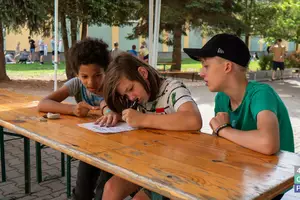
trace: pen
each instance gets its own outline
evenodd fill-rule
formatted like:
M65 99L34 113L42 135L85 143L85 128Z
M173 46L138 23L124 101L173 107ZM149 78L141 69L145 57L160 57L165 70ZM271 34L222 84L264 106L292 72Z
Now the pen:
M138 105L138 99L136 99L130 107L131 108L136 110Z

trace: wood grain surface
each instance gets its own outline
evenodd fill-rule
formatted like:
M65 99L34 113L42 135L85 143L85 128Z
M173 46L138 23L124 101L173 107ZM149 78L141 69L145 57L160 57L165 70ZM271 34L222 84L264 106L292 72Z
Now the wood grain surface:
M198 132L181 132L144 129L121 133L108 135L96 133L77 126L77 124L95 121L96 117L79 118L71 116L61 115L61 119L42 122L38 119L45 114L37 111L36 106L40 97L26 96L0 89L0 125L6 128L65 153L90 164L119 176L172 199L270 199L293 186L294 166L300 166L300 157L296 154L282 151L272 156L267 156L242 147L222 138Z

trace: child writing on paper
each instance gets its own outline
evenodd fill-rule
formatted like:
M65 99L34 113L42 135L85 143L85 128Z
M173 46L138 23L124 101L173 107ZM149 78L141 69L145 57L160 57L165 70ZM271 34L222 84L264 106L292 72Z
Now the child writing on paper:
M80 117L85 117L92 110L97 112L106 122L106 126L112 126L116 124L120 118L120 115L110 111L103 98L103 86L104 74L110 61L109 51L107 50L108 45L101 40L89 38L78 42L70 48L68 58L72 68L78 76L68 81L59 89L41 100L38 106L39 111L46 112L60 113L64 114L73 115ZM75 190L73 190L73 197L77 200L83 199L84 200L91 200L93 197L97 179L101 171L97 168L80 161L79 165ZM74 96L77 103L76 105L60 103L70 96Z
M113 60L109 65L104 83L104 98L111 110L118 113L122 113L122 119L128 123L131 127L150 128L169 130L200 130L202 126L202 121L201 116L196 104L191 96L190 92L183 83L177 80L162 79L154 68L137 58L127 53L122 53ZM134 184L114 175L105 185L102 200L120 200L125 198L132 193L139 190L140 186ZM134 198L149 199L149 192L146 190L142 190L136 194ZM137 110L128 106L128 100L132 102L138 100ZM106 122L100 119L99 124Z

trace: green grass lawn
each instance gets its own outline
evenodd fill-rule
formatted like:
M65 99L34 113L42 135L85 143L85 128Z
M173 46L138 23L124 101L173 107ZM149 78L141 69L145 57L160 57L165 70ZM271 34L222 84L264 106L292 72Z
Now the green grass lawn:
M14 76L14 77L18 76L35 77L43 75L50 75L50 77L53 73L54 67L55 66L50 63L46 63L43 65L38 64L40 63L35 63L31 64L10 64L6 65L6 68L8 76ZM200 62L195 61L189 58L187 58L182 60L182 71L198 71L200 70L202 66ZM250 70L255 71L259 70L259 66L258 61L251 61L250 64ZM58 67L57 75L64 75L65 73L65 64L62 62ZM163 68L162 64L158 67L163 70ZM170 60L165 60L162 62L170 62ZM171 66L165 66L168 70Z
M10 64L6 65L6 69L8 76L12 75L14 76L18 76L18 75L22 76L26 76L31 77L49 74L53 74L54 67L55 66L50 63L46 63L43 65L38 64L40 63L34 63L30 64ZM64 63L61 63L58 67L57 73L58 75L62 75L65 74L65 67Z
M183 71L199 71L202 67L201 63L197 61L193 60L189 58L186 58L182 60L182 64L181 69ZM251 61L249 66L249 70L254 71L256 71L260 69L258 61ZM160 62L172 62L169 60L164 60ZM159 69L163 69L163 65L159 65ZM167 64L166 69L170 69L171 66L168 66Z

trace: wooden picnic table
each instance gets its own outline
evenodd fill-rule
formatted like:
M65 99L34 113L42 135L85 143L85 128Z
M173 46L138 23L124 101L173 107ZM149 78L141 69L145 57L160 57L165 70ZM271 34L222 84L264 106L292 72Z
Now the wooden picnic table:
M93 118L80 118L62 115L60 119L41 122L37 119L45 114L36 111L37 98L19 94L0 89L0 126L8 129L62 152L135 183L157 193L173 199L270 199L293 186L294 166L300 166L300 158L298 154L282 151L270 157L250 150L235 144L223 138L201 133L196 131L185 131L181 132L146 129L107 135L97 133L78 127L77 124L93 121Z

